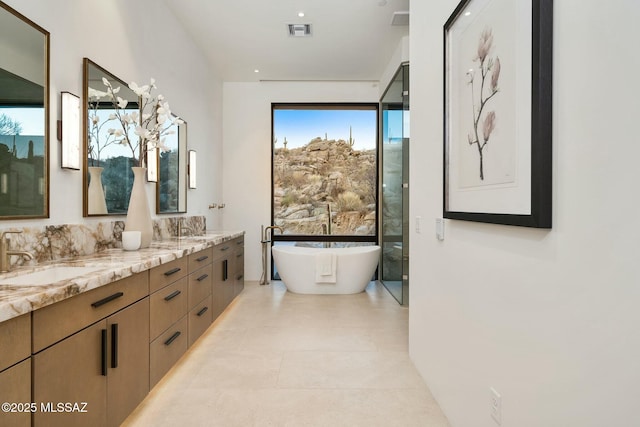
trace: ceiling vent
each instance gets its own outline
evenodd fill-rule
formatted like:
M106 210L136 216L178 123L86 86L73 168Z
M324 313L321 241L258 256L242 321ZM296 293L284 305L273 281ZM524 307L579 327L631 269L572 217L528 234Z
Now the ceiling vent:
M408 26L409 24L409 20L410 12L408 11L397 11L393 13L391 24L393 26Z
M311 24L287 24L289 36L294 37L306 37L311 36Z

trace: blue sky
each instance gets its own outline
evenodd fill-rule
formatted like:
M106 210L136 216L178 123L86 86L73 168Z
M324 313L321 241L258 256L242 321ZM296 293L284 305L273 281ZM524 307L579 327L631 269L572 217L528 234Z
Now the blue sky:
M355 140L354 148L359 150L366 149L376 149L376 132L377 126L375 110L317 110L301 109L297 110L283 109L275 109L274 114L274 138L277 138L276 148L282 148L285 136L288 142L287 147L292 148L303 146L316 137L324 138L326 133L329 140L337 140L342 139L348 141L349 137L349 128L352 127L352 136Z

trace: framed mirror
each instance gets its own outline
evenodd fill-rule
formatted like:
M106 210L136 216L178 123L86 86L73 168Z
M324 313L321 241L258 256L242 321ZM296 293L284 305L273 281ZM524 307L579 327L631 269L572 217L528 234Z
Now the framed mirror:
M85 128L83 150L83 216L114 215L126 215L133 182L133 173L131 168L141 153L134 153L131 146L120 144L112 129L119 129L120 124L114 117L115 110L111 101L106 95L106 87L102 79L107 79L114 89L119 88L117 96L128 101L125 111L139 112L139 97L131 90L125 82L87 58L83 60L84 74L83 97L85 104L83 115Z
M158 214L165 213L185 213L187 210L186 198L187 190L187 124L188 123L184 122L175 127L174 133L167 135L164 141L164 152L159 152L158 165L159 174L157 186L156 211Z
M49 33L45 30L2 2L0 2L0 219L16 219L45 218L49 216L49 142L48 119L49 103Z

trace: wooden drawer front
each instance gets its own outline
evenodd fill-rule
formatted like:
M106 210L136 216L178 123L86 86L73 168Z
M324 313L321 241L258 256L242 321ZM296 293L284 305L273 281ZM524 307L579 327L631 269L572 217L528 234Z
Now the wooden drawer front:
M204 266L211 263L213 259L213 247L211 247L189 255L188 258L188 271L191 272L195 271Z
M231 242L236 248L240 247L244 247L244 236L240 236L242 237L238 237L232 240Z
M234 262L235 272L238 273L242 274L244 271L244 250L242 249L238 249L235 254L235 258Z
M161 265L149 270L150 286L150 292L152 293L174 282L187 275L187 267L188 261L186 257L183 257Z
M152 294L150 298L150 340L152 341L173 324L183 317L187 313L187 309L188 295L187 297L188 282L186 276L176 282Z
M151 389L178 360L186 352L188 344L187 321L186 315L182 319L171 327L150 344L150 383Z
M212 291L213 267L210 263L209 265L191 273L188 280L189 286L189 302L188 306L190 310L192 308L197 304L209 295L210 295Z
M25 359L31 355L31 315L28 313L0 323L0 371L20 361Z
M230 256L230 255L233 251L235 248L235 244L233 244L233 241L229 241L217 245L212 248L213 250L213 255L214 259L218 259L218 258Z
M188 345L191 346L211 324L213 320L213 297L210 295L202 301L189 312L188 323Z
M0 373L0 402L24 404L34 401L31 396L31 360L30 358ZM28 412L8 412L0 411L0 426L6 427L31 426L31 414ZM41 409L38 405L37 410Z
M140 273L135 275L78 295L63 301L44 307L33 312L33 352L35 353L89 325L143 298L149 294L148 274Z

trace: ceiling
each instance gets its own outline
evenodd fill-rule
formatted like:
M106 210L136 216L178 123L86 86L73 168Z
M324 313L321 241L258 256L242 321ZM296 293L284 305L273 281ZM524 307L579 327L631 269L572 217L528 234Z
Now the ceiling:
M179 0L164 1L204 53L223 81L353 81L379 81L401 39L409 33L409 25L392 25L393 12L408 12L410 0ZM312 24L311 37L289 37L287 24ZM299 17L298 12L304 12L305 17Z

